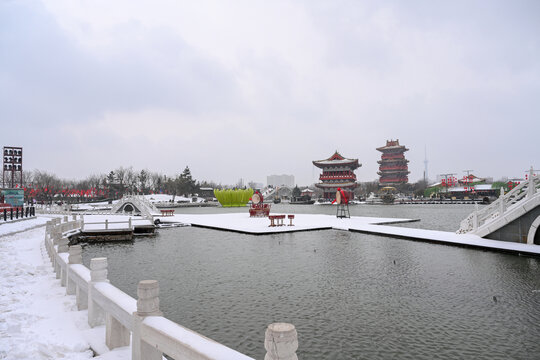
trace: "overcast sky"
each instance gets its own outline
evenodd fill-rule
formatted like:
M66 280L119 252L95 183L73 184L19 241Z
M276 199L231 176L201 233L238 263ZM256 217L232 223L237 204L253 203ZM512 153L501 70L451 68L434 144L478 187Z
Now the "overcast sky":
M0 1L0 146L24 146L24 168L50 171L63 178L78 179L126 165L174 176L188 165L196 179L232 184L240 178L266 183L267 174L293 174L300 186L316 182L320 172L310 161L327 158L336 151L363 164L356 172L359 181L375 180L380 154L374 149L395 138L408 147L410 182L423 178L425 148L430 179L441 173L456 173L459 178L467 168L479 176L522 176L531 165L540 170L540 1L241 1L157 1L111 0Z

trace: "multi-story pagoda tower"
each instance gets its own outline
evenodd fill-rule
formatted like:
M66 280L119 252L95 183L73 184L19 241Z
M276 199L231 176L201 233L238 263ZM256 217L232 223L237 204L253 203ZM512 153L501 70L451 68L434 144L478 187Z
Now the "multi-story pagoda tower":
M337 188L341 188L345 193L348 199L352 199L354 195L353 192L357 185L354 170L361 166L358 161L358 159L349 159L345 158L336 151L330 158L323 160L318 160L311 162L317 167L322 169L323 171L319 178L321 182L315 185L324 191L323 199L334 199L336 194Z
M378 173L380 176L379 185L384 186L398 186L408 182L408 162L403 153L409 150L404 146L399 144L399 139L394 140L387 140L386 146L377 148L378 151L382 152L381 160L377 162L380 164Z

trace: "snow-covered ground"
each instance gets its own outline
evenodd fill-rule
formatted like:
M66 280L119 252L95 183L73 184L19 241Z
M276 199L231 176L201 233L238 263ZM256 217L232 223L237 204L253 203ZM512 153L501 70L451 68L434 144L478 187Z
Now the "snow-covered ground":
M99 327L92 329L87 325L87 310L77 311L74 296L65 296L65 289L56 278L43 245L46 227L33 228L45 223L49 218L39 217L34 219L13 223L1 224L0 230L0 359L91 359L118 360L131 358L130 348L126 347L108 351L105 345L105 327ZM94 354L89 345L103 354L94 358Z
M111 205L107 202L84 203L80 203L71 205L72 210L107 210L111 208L119 200L114 200ZM173 200L173 196L165 194L153 194L149 195L144 195L144 197L153 203L168 203ZM174 203L203 203L206 199L199 197L194 197L174 196Z
M162 194L153 194L149 195L144 195L150 202L154 203L158 203L169 202L173 200L173 196L172 195ZM179 203L188 203L195 202L200 203L204 202L204 198L198 197L193 197L175 196L174 198L174 202Z

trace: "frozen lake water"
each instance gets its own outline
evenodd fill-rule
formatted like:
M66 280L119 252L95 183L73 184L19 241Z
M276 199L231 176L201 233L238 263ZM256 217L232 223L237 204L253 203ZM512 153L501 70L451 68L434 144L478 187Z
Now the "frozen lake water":
M91 257L104 256L109 257L109 277L112 283L135 298L138 280L155 279L160 281L162 310L169 319L258 359L264 356L263 340L266 325L278 321L294 323L299 333L299 359L430 359L435 358L534 359L540 351L540 259L333 230L257 236L190 227L161 229L155 238L140 238L130 244L98 244L85 247L83 254L86 265ZM460 221L474 209L471 205L417 205L371 206L351 206L351 216L420 218L421 222L400 225L450 231L457 229ZM273 206L278 213L318 213L335 214L335 207L290 205ZM248 211L243 209L189 208L181 212L204 213Z

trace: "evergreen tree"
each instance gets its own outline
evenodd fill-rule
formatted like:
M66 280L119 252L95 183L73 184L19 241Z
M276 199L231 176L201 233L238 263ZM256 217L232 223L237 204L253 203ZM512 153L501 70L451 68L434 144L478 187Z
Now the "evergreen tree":
M191 172L188 166L187 165L183 172L177 179L177 192L182 195L188 195L194 192L196 188L196 183L194 179L192 177Z

